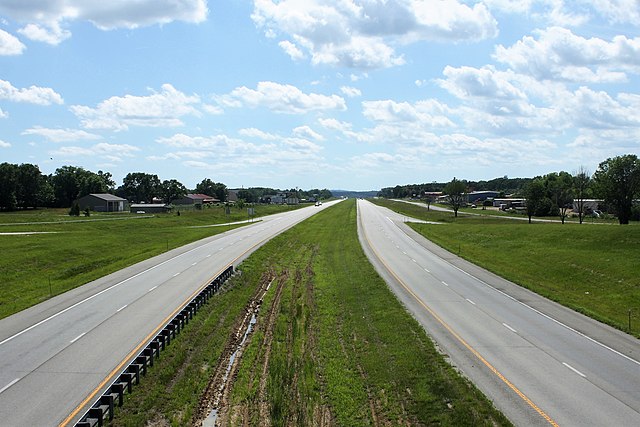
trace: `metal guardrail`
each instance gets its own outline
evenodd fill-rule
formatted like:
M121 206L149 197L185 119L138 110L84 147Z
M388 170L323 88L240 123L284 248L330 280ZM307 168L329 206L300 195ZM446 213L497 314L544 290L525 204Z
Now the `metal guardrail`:
M77 427L102 427L106 420L111 421L114 416L115 406L122 406L125 394L131 394L133 386L140 383L141 376L145 376L149 368L153 366L154 360L160 357L160 353L170 344L204 304L220 289L224 282L230 278L234 271L232 264L207 285L201 292L182 308L180 312L164 326L161 330L132 360L117 377L115 381L107 387L105 392L97 399L75 425Z

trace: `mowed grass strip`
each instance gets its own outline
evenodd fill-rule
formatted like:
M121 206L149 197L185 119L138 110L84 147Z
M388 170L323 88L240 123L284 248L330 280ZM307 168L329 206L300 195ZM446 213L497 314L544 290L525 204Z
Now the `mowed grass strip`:
M88 217L75 217L71 220L64 209L49 209L29 211L21 213L0 213L0 233L17 232L55 232L55 234L0 235L0 319L115 271L188 243L226 231L239 225L197 228L191 227L247 220L247 209L233 208L228 216L221 206L200 211L182 211L180 216L173 214L161 214L143 218L126 214L95 214ZM290 206L259 206L254 209L258 215L266 215L292 209ZM15 223L30 223L21 226Z
M640 226L636 224L621 226L616 224L532 223L503 219L463 216L454 219L452 213L428 212L426 208L405 203L374 199L375 203L416 218L447 222L443 225L411 224L414 229L435 243L456 254L501 276L548 298L589 316L640 337Z
M470 382L458 375L437 351L421 326L408 314L369 263L357 238L355 200L349 200L323 211L270 242L258 252L268 252L262 270L270 269L280 286L272 285L260 312L257 328L243 357L232 393L232 407L227 421L231 425L264 425L267 416L270 425L333 425L350 426L381 425L509 425L508 421Z

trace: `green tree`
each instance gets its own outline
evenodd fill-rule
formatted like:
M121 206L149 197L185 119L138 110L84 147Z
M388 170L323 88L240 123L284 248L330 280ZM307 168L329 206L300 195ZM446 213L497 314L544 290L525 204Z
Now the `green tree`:
M462 181L458 180L454 177L452 181L447 184L444 188L443 193L448 196L449 201L454 211L454 216L457 217L458 211L459 209L465 201L466 191L466 184Z
M573 175L574 202L573 206L574 210L578 212L579 223L582 224L584 219L585 211L585 201L589 196L589 192L591 181L591 177L589 171L584 166L580 166L577 172Z
M549 197L553 203L552 211L560 216L562 224L564 224L568 209L570 208L573 200L573 185L574 181L572 175L563 171L562 172L549 174L544 177L545 185L547 192L547 197Z
M165 203L169 204L174 200L178 199L182 197L187 194L187 190L185 186L181 183L174 179L163 181L160 185L160 193Z
M17 204L18 173L18 168L15 164L5 163L0 164L0 208L6 210L12 210L16 208Z
M595 173L593 178L595 189L598 195L604 199L605 203L614 207L616 213L620 224L628 224L631 216L633 201L640 193L640 161L636 155L629 154L607 159L606 161L600 163Z
M55 200L56 207L68 207L72 205L73 201L77 199L80 195L81 190L92 173L80 167L68 166L64 166L57 169L51 178L51 182L54 190Z
M196 186L195 192L197 193L209 195L214 197L224 203L227 199L227 188L225 184L221 183L217 183L208 178L206 178L200 183Z
M121 188L122 192L128 200L135 202L152 202L153 197L158 196L161 183L157 175L140 172L128 173L123 180L123 184Z
M524 189L524 196L526 200L526 211L530 224L532 221L532 216L537 213L545 198L545 188L543 182L541 178L537 178L527 184Z

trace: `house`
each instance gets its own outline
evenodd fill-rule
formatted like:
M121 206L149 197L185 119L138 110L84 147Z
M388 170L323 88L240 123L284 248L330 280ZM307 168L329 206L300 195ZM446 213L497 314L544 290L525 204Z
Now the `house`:
M89 194L78 199L77 202L82 212L88 208L90 211L101 212L124 212L126 207L127 200L123 198L107 193L100 193L96 194Z
M142 203L138 204L130 204L130 212L133 213L147 214L154 213L166 213L170 211L171 207L165 204L155 204L157 203L149 204Z
M236 203L238 200L238 191L236 190L227 190L227 202L232 203Z
M201 206L205 204L211 204L220 202L221 201L209 195L203 194L188 194L183 197L179 199L174 200L172 204L181 205L199 205Z

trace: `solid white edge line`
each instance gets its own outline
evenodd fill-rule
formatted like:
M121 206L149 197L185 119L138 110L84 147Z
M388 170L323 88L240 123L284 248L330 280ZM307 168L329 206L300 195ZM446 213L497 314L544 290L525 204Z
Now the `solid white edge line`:
M503 326L511 331L515 333L517 333L517 331L513 328L507 324L506 323L502 323Z
M17 378L15 379L1 389L0 390L0 394L7 390L8 389L20 380L22 378Z
M74 343L81 338L87 333L84 332L82 333L75 338L70 341L70 343Z
M640 361L632 358L585 334L550 316L521 301L501 290L496 288L479 278L457 266L445 259L437 255L443 262L444 262L463 273L491 289L538 314L559 325L574 333L611 352L637 365L640 365ZM398 229L414 241L416 241L407 234L396 224Z
M200 249L205 246L214 242L210 242L177 255L138 273L123 280L72 305L40 321L0 342L0 346L37 327L73 309L78 306L99 296L133 279L159 267L176 259Z
M570 365L564 362L562 362L562 364L577 374L584 378L586 378L586 375L581 372Z

